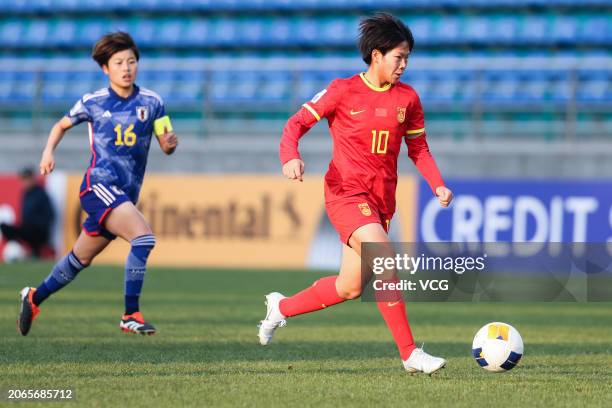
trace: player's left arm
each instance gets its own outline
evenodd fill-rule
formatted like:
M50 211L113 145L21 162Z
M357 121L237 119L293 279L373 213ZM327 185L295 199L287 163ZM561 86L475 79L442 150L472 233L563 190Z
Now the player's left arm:
M154 131L161 149L165 154L170 155L174 153L178 145L178 138L173 129L169 117L166 115L164 103L160 100L156 110L154 125Z
M178 145L178 138L174 131L164 128L164 133L156 137L162 150L165 154L170 155L175 151Z
M405 136L405 140L408 148L408 155L427 182L434 193L438 197L441 207L448 207L453 199L453 193L445 184L434 158L430 151L427 141L427 136L425 131L424 116L421 103L415 92L411 105L408 106L408 111L409 117L407 121L407 128Z

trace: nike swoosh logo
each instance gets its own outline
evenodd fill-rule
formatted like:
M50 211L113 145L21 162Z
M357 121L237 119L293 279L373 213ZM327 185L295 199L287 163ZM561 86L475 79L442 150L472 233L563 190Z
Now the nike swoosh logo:
M392 307L400 303L400 301L395 301L397 302L388 302L387 305L388 307Z
M360 111L355 111L351 109L350 114L351 115L356 115L362 113L366 111L365 109Z

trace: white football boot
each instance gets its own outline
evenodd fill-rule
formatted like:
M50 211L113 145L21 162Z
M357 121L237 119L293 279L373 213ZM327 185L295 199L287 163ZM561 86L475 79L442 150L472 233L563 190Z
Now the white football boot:
M282 315L279 309L279 304L281 300L285 298L285 296L277 292L273 292L265 296L266 299L265 303L267 307L267 313L265 319L261 321L258 326L259 330L258 334L260 343L262 345L268 345L272 340L275 330L279 327L284 327L286 324L285 316Z
M426 374L432 374L445 366L446 360L442 358L429 355L421 348L415 348L408 359L403 361L403 364L406 371L410 373L422 372Z

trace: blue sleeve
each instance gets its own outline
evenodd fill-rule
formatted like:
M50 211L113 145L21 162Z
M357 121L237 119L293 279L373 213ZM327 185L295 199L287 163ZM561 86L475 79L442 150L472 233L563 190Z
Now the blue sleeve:
M86 105L84 104L82 99L81 99L75 103L75 104L65 116L71 120L73 127L85 121L92 122L92 117L90 112Z
M158 104L154 120L156 120L166 115L165 110L165 106L163 101L159 101Z

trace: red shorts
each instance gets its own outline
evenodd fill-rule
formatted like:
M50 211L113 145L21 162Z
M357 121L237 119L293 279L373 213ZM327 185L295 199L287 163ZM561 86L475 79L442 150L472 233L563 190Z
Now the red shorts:
M388 214L380 213L377 207L367 195L363 194L350 196L332 201L325 204L329 219L339 235L341 241L348 245L349 239L355 230L364 225L372 223L377 223L381 224L385 231L388 232L391 219L394 214Z

